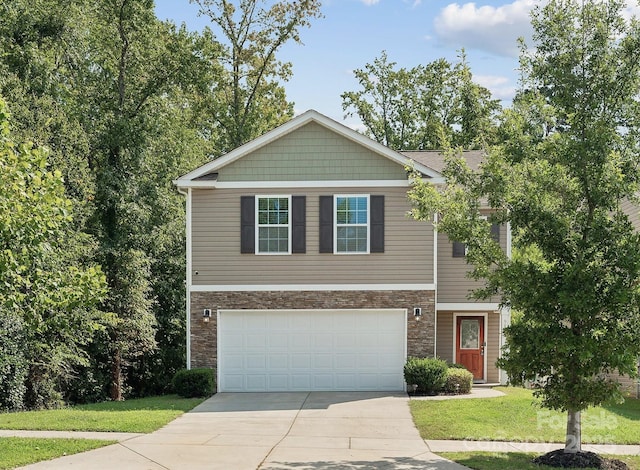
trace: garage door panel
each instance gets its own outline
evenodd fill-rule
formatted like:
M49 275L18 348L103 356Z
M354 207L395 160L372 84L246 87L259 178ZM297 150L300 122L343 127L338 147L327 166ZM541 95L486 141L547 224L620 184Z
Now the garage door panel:
M267 357L267 368L270 370L279 370L277 369L288 370L288 362L289 356L286 354L269 354Z
M312 340L312 344L315 350L322 351L322 350L333 346L334 337L331 333L327 332L328 333L314 333Z
M291 386L293 390L311 390L311 378L309 374L292 374L291 377Z
M341 390L358 390L357 385L356 387L357 381L357 375L353 374L336 374L335 378L336 382L336 389Z
M266 374L255 374L251 375L245 375L246 381L246 385L247 391L262 391L266 389L267 379Z
M289 376L286 374L273 374L273 373L268 376L269 383L268 390L285 390L289 388Z
M224 378L224 383L220 384L221 388L223 387L229 391L241 391L245 389L244 380L244 375L240 375L226 374Z
M358 356L357 365L358 370L375 370L379 368L378 361L378 354L362 354Z
M353 354L343 354L341 355L336 355L335 359L335 366L334 366L336 370L352 370L352 371L357 369L357 356Z
M308 370L311 366L311 354L291 354L290 357L290 365L293 370L298 369L303 369Z
M320 353L312 355L312 369L317 370L331 370L334 368L333 359L333 355L329 354L324 354Z
M246 334L244 343L244 349L247 351L264 351L266 347L267 343L267 339L264 335L254 334Z
M301 352L308 351L309 344L311 343L311 334L305 334L295 330L290 333L289 342L290 347L289 350L293 352Z
M404 388L402 372L406 354L406 310L339 310L329 311L309 310L249 311L245 310L221 311L218 324L218 347L219 391L256 391L365 390L398 391Z
M358 337L358 347L364 347L368 348L377 346L379 342L379 335L375 332L362 332Z
M266 357L263 355L258 355L253 354L249 355L245 355L245 369L256 369L262 372L266 370Z

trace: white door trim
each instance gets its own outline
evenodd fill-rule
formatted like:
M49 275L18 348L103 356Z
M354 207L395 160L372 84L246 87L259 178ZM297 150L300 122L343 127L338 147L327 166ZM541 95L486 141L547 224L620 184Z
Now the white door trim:
M454 358L454 362L457 362L456 346L457 342L457 317L483 317L484 329L483 327L484 337L482 341L487 345L484 347L483 366L483 378L482 383L487 383L487 361L489 344L487 340L488 336L488 312L465 312L459 313L453 312L453 352L452 357Z

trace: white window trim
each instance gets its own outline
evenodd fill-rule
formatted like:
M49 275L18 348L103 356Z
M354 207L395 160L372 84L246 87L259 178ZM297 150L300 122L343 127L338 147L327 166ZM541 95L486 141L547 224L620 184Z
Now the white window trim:
M265 195L255 195L255 255L262 255L270 256L277 255L291 255L292 240L291 239L292 234L291 207L291 195L286 195L269 194ZM260 249L259 229L262 227L267 227L272 225L261 225L259 222L259 203L260 199L268 199L266 198L274 199L279 198L283 199L284 198L288 199L288 222L287 226L288 232L288 250L285 252L261 252ZM283 226L283 224L279 224L278 226Z
M370 220L371 205L370 204L370 194L335 194L333 201L333 238L334 254L341 255L361 255L370 254L370 229L371 225ZM367 246L366 251L346 251L344 252L338 251L337 236L338 221L337 220L337 198L361 198L365 196L367 203L367 220L366 224L367 234L367 241L366 239ZM347 224L345 225L362 226L362 224Z

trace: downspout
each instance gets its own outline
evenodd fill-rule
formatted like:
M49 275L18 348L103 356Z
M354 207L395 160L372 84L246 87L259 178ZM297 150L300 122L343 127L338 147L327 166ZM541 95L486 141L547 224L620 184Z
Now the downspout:
M186 221L185 225L186 241L186 282L186 368L191 370L191 332L190 309L190 295L192 283L192 248L191 223L192 189L188 187L186 191L178 186L178 192L181 194L186 196Z
M437 230L438 214L434 212L433 221L433 242L434 246L433 251L433 263L434 271L433 275L434 291L434 345L433 358L437 357L437 304L438 282L437 284L438 276L437 272L438 270L438 234Z

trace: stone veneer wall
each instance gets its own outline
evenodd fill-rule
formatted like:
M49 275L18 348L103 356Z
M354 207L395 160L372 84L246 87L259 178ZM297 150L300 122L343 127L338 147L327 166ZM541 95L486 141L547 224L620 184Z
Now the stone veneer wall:
M435 327L434 319L435 305L435 291L275 291L261 292L247 291L245 292L191 292L191 366L215 368L217 364L217 326L216 309L247 309L252 310L275 309L348 309L381 308L407 308L407 356L434 357ZM203 322L203 310L206 308L212 309L212 315L208 323ZM414 307L422 307L422 316L418 321L413 313Z

